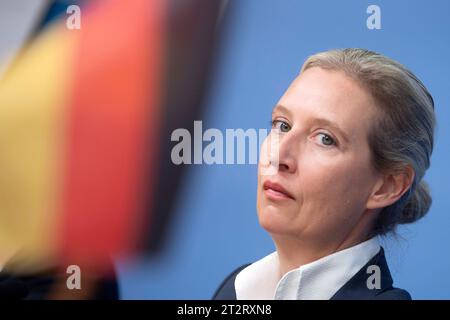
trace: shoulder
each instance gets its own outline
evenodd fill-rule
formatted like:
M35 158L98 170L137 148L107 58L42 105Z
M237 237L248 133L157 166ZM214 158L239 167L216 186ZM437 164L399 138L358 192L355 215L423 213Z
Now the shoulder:
M332 299L339 300L412 300L411 295L406 290L394 287L392 278L386 259L383 248L381 247L379 252L362 268L342 287L336 292ZM378 288L369 287L367 282L378 279L375 283L378 283ZM368 268L374 266L378 266L378 272L371 273Z
M215 300L236 300L236 295L234 283L237 275L245 268L251 264L244 264L233 271L224 279L215 292L212 299Z
M411 296L407 290L392 287L388 290L382 292L378 294L374 297L374 300L412 300Z

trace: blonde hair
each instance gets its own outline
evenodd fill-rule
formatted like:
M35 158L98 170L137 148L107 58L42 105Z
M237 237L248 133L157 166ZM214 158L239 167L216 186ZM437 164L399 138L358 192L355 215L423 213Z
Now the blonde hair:
M369 133L369 143L372 153L373 166L381 172L402 172L407 164L413 167L415 174L414 180L409 190L396 202L388 207L382 208L373 232L377 235L382 235L395 230L398 224L412 223L423 217L428 212L432 201L428 186L422 179L430 164L430 157L432 153L435 123L434 104L432 97L421 81L410 71L399 63L378 53L363 49L351 48L321 52L308 58L301 69L301 73L310 68L319 67L328 70L342 71L361 85L371 94L377 103L380 117L374 121L373 127Z

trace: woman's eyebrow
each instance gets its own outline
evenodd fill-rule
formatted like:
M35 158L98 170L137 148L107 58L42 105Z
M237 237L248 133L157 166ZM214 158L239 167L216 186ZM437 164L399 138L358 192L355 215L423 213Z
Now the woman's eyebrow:
M292 115L291 111L286 107L284 105L278 104L274 107L274 108L272 112L272 115L277 112L282 112L280 113L288 114L290 116Z
M313 123L319 125L328 127L335 131L348 143L349 141L349 137L344 130L339 127L336 123L328 119L324 118L314 118L310 121Z

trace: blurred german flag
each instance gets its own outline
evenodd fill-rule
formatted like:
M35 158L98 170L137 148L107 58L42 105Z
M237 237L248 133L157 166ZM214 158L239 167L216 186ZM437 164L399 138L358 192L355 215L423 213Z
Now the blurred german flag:
M110 256L125 256L157 252L161 247L171 215L171 210L184 169L170 162L170 133L177 127L190 127L193 120L201 114L201 103L208 81L221 6L221 1L185 1L143 0L122 1L106 0L92 2L83 12L81 30L68 30L64 21L57 21L39 33L21 52L0 82L0 261L18 255L16 269L33 269L49 264L79 263L100 266L108 264Z

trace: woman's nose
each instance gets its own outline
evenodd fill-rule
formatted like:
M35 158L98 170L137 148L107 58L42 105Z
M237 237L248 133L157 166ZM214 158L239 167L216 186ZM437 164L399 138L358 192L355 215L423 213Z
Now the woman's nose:
M280 137L279 146L279 162L278 169L280 172L293 173L297 170L297 163L298 145L295 141L295 136L287 134Z

